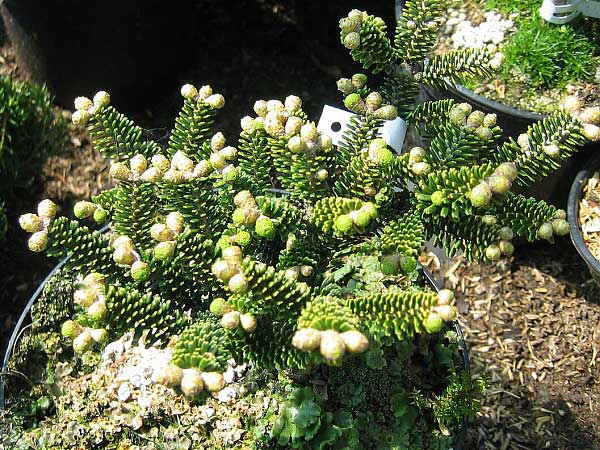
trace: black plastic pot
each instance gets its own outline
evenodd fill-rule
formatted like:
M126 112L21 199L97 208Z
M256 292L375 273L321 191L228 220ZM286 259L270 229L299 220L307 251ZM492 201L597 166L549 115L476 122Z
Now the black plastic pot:
M583 189L590 177L598 170L600 170L600 154L592 158L576 176L570 189L567 210L568 220L570 227L570 235L574 246L586 264L595 282L600 286L600 263L589 250L584 241L581 231L579 220L579 205L583 195Z
M42 2L35 0L4 0L0 8L6 30L15 50L18 63L37 81L47 84L61 105L71 107L75 96L92 95L101 88L118 97L120 107L127 110L129 105L148 106L163 94L172 90L193 47L195 6L192 0L177 0L166 2L158 0L132 1L107 0L100 2L84 2L73 0Z
M547 115L510 107L475 93L461 84L456 84L446 80L443 88L436 89L426 86L422 86L421 95L423 101L451 98L461 102L467 102L483 112L496 114L498 118L498 125L503 129L503 136L506 140L511 137L516 139L519 134L526 132L529 126L547 117ZM582 149L574 156L562 164L561 168L550 174L538 183L520 192L528 196L532 196L537 199L546 201L564 209L567 202L569 185L568 184L573 178L582 164L598 146L597 144L589 144ZM397 19L401 16L404 5L404 0L396 0L396 13Z
M29 321L31 320L30 313L32 307L35 302L42 293L47 282L62 268L69 258L67 257L58 264L47 276L41 283L29 300L19 318L16 324L8 344L2 363L2 374L7 373L9 363L12 353L17 345L19 340L30 325ZM459 338L459 350L464 364L463 369L465 372L470 373L470 362L467 345L465 341L463 332L458 322L453 322L453 327ZM454 450L462 450L464 447L464 440L468 424L464 423L457 439L457 443ZM441 289L439 284L428 270L424 269L423 273L426 280L438 293ZM0 412L4 411L5 399L5 385L3 377L0 375Z

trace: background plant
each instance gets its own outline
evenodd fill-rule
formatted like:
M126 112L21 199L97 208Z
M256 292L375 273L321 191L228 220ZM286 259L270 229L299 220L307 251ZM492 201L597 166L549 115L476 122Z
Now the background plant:
M65 127L61 116L55 113L52 103L52 97L45 87L32 83L26 83L3 75L0 79L0 198L6 202L6 208L10 209L16 205L16 199L30 194L29 190L35 177L40 173L40 169L46 158L61 149L66 140Z

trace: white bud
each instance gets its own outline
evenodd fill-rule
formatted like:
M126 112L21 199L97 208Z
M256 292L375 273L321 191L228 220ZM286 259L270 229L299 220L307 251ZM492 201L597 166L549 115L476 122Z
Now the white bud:
M302 126L300 132L300 136L303 143L305 143L309 141L315 141L318 137L318 132L316 127L314 123L307 123Z
M162 177L162 173L158 168L153 166L144 171L140 176L140 180L144 182L155 182L159 181Z
M438 300L437 304L440 305L450 305L454 299L455 298L454 293L454 292L448 289L443 289L439 291L438 296Z
M37 210L39 217L46 220L52 220L55 216L57 212L58 207L51 199L46 199L41 201L38 205Z
M182 392L186 395L190 397L195 397L199 395L202 391L204 387L204 383L202 379L202 374L198 369L192 368L190 369L184 369L183 374L180 385Z
M218 153L212 153L210 157L210 163L215 169L220 170L224 169L228 164L227 163L225 159Z
M141 154L137 154L139 155L136 155L130 159L130 167L132 171L138 174L140 174L144 172L147 168L148 163L147 162L146 158Z
M600 127L590 124L584 124L583 126L582 133L585 138L591 141L595 142L600 141Z
M93 100L94 105L97 109L102 107L107 106L110 104L110 96L108 92L104 91L99 91L94 95Z
M190 84L186 84L181 87L181 95L186 99L193 100L198 96L198 92L195 86L194 86Z
M257 326L257 322L255 317L249 314L243 314L239 316L240 322L240 323L244 331L249 332L254 332Z
M151 164L163 173L165 173L170 167L170 163L168 159L164 155L160 154L157 154L151 157Z
M224 147L226 143L226 139L223 133L222 132L218 132L212 136L211 141L211 148L214 152L218 152L220 150Z
M199 101L207 99L207 98L213 94L213 90L211 86L209 85L205 85L200 88L200 89L198 93L198 99Z
M339 334L345 345L347 350L351 353L361 353L367 350L369 342L366 336L360 332L356 330L352 330Z
M247 133L251 133L256 130L255 123L255 122L253 118L249 116L246 116L242 118L240 122L242 130Z
M285 124L285 132L286 136L291 136L295 135L299 133L302 126L302 119L299 119L301 118L294 116L290 116L287 120Z
M131 238L125 235L123 235L114 239L112 243L113 248L118 248L120 247L125 248L129 250L133 250L134 246L133 242Z
M39 216L31 213L23 214L19 219L19 224L23 230L30 233L34 233L40 231L43 227L43 223Z
M171 167L181 172L185 172L193 170L194 166L193 162L183 151L178 151L173 155L171 163Z
M28 246L31 251L35 252L39 252L43 251L47 248L48 242L48 233L45 229L32 234L28 241Z
M113 260L118 264L130 266L134 263L136 259L134 254L130 249L123 247L117 247L113 254Z
M220 94L213 94L205 99L204 102L210 106L215 109L220 109L225 105L225 101L224 97Z
M78 111L87 111L93 104L91 100L89 98L81 96L82 97L77 97L74 102L75 109Z
M204 177L208 175L212 170L212 166L209 161L203 160L202 159L194 168L194 169L193 173L194 177Z
M285 106L284 105L281 101L277 100L269 100L267 103L267 108L268 112L281 112L286 110Z
M217 372L203 372L201 375L206 389L210 392L215 392L219 391L223 389L225 385L225 381L223 375Z
M301 109L302 105L302 101L299 96L291 95L285 98L285 109L291 114Z
M227 146L222 149L218 152L220 156L221 156L227 160L229 160L233 159L237 157L238 152L236 148L231 146Z
M572 114L576 114L580 111L582 106L581 101L578 96L570 95L563 100L562 109L568 113Z
M253 108L256 114L261 117L265 117L268 112L268 106L266 101L262 100L257 100L259 101L256 101Z
M164 181L171 184L180 184L184 182L185 182L185 177L183 173L182 172L175 169L169 169L164 173L163 178Z
M173 239L174 235L173 230L166 225L161 223L157 223L152 225L150 229L150 233L153 239L160 242L165 242Z
M184 216L180 213L175 211L168 214L165 221L167 226L171 230L176 233L182 233L184 226Z
M82 110L78 110L73 113L72 118L72 123L75 125L86 125L88 122L90 117L90 113L88 111Z

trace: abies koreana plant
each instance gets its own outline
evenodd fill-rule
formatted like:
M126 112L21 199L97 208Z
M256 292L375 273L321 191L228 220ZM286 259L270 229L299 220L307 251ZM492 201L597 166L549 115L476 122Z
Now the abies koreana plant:
M542 178L591 138L598 139L598 129L559 113L535 125L516 142L499 143L501 132L494 117L446 99L413 107L418 82L438 83L443 77L467 76L500 63L501 57L470 50L425 61L439 22L438 2L408 2L393 45L387 37L383 20L355 10L340 22L343 41L358 62L384 76L382 89L369 88L365 74L338 81L347 107L355 113L346 133L337 145L308 118L297 96L254 103L255 116L243 117L238 143L229 146L224 134L211 131L215 116L226 100L209 86L182 86L184 102L166 147L144 139L142 129L112 107L107 92L76 99L73 122L86 125L98 151L113 161L110 172L119 185L75 206L76 220L56 216L56 204L43 200L36 214L22 215L20 224L30 235L29 248L57 258L69 257L66 267L74 275L74 314L60 326L62 335L82 359L128 333L162 349L164 357L150 369L152 381L166 392L180 392L198 403L229 398L231 361L249 363L253 389L236 392L247 402L268 400L265 413L240 425L245 432L232 441L218 441L218 423L196 448L375 449L451 449L464 422L478 411L474 396L483 385L462 370L456 334L449 325L458 315L451 290L434 291L424 280L418 257L428 239L441 243L450 255L462 251L468 258L494 261L513 252L512 236L549 240L569 232L563 211L512 191ZM396 118L399 110L430 142L428 149L417 147L397 155L380 136L381 125ZM164 431L176 421L154 415L151 422ZM108 234L92 230L98 224L110 224ZM95 446L109 444L98 436Z

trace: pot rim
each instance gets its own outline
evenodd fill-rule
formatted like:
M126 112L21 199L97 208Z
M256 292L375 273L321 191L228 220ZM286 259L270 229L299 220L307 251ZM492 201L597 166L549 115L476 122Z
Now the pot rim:
M589 250L583 238L580 227L579 218L579 205L582 197L583 187L593 173L600 168L600 155L594 155L577 174L572 184L570 189L567 207L567 217L570 227L570 235L574 246L577 251L591 270L600 275L600 262Z

